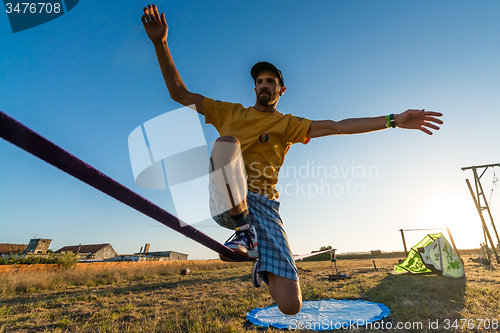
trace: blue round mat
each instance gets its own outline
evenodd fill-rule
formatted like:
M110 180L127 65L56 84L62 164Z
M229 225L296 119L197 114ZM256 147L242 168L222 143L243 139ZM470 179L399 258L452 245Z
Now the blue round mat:
M331 330L343 328L360 328L370 323L381 320L390 314L389 308L383 304L358 300L331 300L311 301L307 301L303 302L301 311L297 314L292 316L282 314L276 305L270 307L253 309L247 314L247 318L252 324L265 327L271 326L281 329L301 329L316 330L320 331L325 330Z

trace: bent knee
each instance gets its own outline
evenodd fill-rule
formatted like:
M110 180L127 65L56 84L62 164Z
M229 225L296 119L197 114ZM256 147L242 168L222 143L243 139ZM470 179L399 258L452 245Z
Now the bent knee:
M241 146L239 141L235 137L231 136L224 136L217 139L215 144L212 150L212 159L217 170L221 166L228 164L236 158L241 156Z
M285 303L284 301L282 304L278 304L278 307L283 314L288 315L294 315L298 313L301 309L302 303L300 299L296 299Z
M216 139L216 142L228 142L236 144L239 146L240 146L240 142L239 141L236 137L232 136L224 136Z

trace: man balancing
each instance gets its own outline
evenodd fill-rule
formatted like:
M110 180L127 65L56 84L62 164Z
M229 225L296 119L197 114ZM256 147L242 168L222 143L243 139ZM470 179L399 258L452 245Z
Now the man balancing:
M441 113L422 110L408 110L402 113L370 118L314 121L278 112L276 107L279 100L286 90L282 74L274 65L262 61L254 65L250 72L255 84L256 101L254 106L248 107L233 103L217 101L189 91L183 82L175 66L167 44L168 28L164 12L160 15L156 6L147 5L141 18L146 32L154 46L163 77L172 99L185 106L195 106L197 112L205 116L206 123L214 125L220 135L212 149L210 182L211 208L215 221L223 226L237 231L225 245L242 255L259 259L259 272L263 280L268 284L270 293L282 312L291 316L301 310L302 299L298 273L279 213L278 193L276 187L279 170L291 145L297 143L307 144L310 139L324 136L363 133L390 128L418 129L432 135L430 129L437 130L443 122L435 117L441 117Z

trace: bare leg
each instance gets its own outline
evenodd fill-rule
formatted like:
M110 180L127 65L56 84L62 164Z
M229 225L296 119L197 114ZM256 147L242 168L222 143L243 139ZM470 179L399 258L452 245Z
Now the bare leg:
M229 212L232 216L237 215L248 209L246 198L246 185L245 175L241 175L241 171L231 167L232 166L231 162L238 158L241 154L240 145L239 141L235 137L229 136L225 136L217 139L212 151L212 161L214 166L214 170L222 170L224 176L225 184L220 183L216 184L221 192L223 187L227 188L227 192L231 201ZM241 201L236 198L242 196L245 198L240 202L234 202L236 201ZM231 190L229 183L235 184ZM233 191L240 192L240 195L233 193ZM241 182L245 182L242 185Z
M212 150L212 162L214 166L214 170L223 170L224 179L218 179L217 185L220 191L227 189L231 203L227 206L232 207L229 210L230 215L234 216L240 214L248 209L246 197L246 184L245 175L241 173L241 169L232 167L231 162L237 159L241 154L240 143L235 137L228 136L218 138ZM300 284L295 280L284 278L268 272L267 276L269 288L272 297L276 301L281 312L290 315L294 315L300 311L302 303ZM244 196L243 200L238 199L242 197L241 193L244 187ZM233 183L233 187L228 185ZM240 192L239 196L236 192Z
M300 310L302 305L302 298L300 286L299 282L291 279L281 277L272 273L268 272L267 275L269 290L272 297L276 301L277 305L281 312L287 315L293 315L297 314Z
M253 259L257 259L259 255L258 248L258 242L255 229L251 222L251 215L249 214L247 202L247 186L245 169L239 141L235 137L229 136L218 138L212 150L212 155L213 173L210 175L215 183L214 189L219 193L213 195L219 197L215 206L217 214L223 214L228 212L234 225L235 233L224 245L239 254ZM224 261L232 261L222 255L220 255L220 259Z

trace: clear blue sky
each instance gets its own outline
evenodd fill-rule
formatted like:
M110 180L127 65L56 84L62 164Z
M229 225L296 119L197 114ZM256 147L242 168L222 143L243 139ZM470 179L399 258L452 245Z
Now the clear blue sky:
M465 183L464 166L499 162L500 81L500 1L222 1L212 2L159 0L156 5L165 13L170 29L168 39L173 58L189 90L217 99L252 105L256 102L249 70L257 61L270 61L283 71L287 91L278 104L278 110L315 120L384 115L418 107L443 112L445 124L433 137L418 131L397 129L362 135L314 139L307 145L294 145L287 156L284 168L291 171L281 178L281 187L291 184L281 198L281 213L293 252L300 255L330 244L341 252L403 249L398 229L450 227L460 248L473 248L483 241L479 218ZM169 98L157 63L154 48L144 32L140 18L145 2L134 0L112 5L93 0L85 0L60 18L27 31L13 34L6 14L0 14L0 109L96 168L169 211L174 211L170 192L141 189L134 183L126 139L133 129L151 118L181 107ZM0 243L26 243L34 236L53 239L51 249L74 244L111 243L118 253L138 252L142 244L151 243L151 251L170 250L188 253L191 259L215 258L217 254L148 218L1 139L0 144ZM222 243L232 233L207 220L197 227ZM292 168L312 171L315 166L339 171L339 175L293 177ZM500 218L500 189L492 195L493 215ZM493 173L489 171L482 177L488 197L491 193ZM336 189L336 193L313 193L324 184ZM205 132L208 141L214 141L218 133L206 125ZM408 237L409 246L424 236L423 232ZM372 173L357 173L371 167Z

